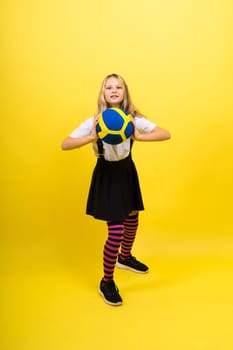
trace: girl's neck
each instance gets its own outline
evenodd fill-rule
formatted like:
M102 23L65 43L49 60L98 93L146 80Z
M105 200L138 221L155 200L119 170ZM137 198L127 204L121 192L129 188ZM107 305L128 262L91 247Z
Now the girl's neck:
M109 104L108 103L107 108L121 108L121 105L119 104Z

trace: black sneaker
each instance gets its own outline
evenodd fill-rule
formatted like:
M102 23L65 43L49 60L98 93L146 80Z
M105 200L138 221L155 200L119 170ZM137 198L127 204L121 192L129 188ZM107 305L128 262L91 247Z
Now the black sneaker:
M146 265L138 261L135 257L131 256L129 258L125 259L121 259L120 255L119 254L118 260L116 266L122 269L126 269L130 270L134 272L141 273L147 273L149 269Z
M107 281L101 280L99 291L99 293L103 298L106 303L112 305L117 306L122 304L122 299L118 292L120 292L119 291L115 284L113 280Z

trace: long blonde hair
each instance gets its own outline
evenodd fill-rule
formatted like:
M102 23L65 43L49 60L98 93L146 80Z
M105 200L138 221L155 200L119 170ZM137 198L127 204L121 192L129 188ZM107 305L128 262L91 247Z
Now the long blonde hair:
M126 111L134 117L136 113L135 107L132 101L130 96L128 87L125 81L120 75L113 73L107 76L106 76L102 83L98 98L98 104L97 115L99 114L109 107L104 97L104 90L106 83L109 78L113 77L119 80L123 83L124 95L124 97L122 103L120 107L121 108Z

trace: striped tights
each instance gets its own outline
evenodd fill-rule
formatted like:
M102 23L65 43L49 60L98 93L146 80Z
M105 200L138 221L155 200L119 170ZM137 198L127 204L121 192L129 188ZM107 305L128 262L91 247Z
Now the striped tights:
M104 281L113 280L113 276L115 267L120 247L121 251L120 254L122 259L126 259L131 255L131 251L135 238L138 225L138 214L134 215L135 216L130 216L122 222L107 222L108 228L108 237L106 242L104 246Z

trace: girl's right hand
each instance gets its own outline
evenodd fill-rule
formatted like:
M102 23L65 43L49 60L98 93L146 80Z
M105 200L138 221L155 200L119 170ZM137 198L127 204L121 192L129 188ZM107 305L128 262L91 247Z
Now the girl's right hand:
M80 148L80 147L93 142L97 140L98 138L98 136L96 130L96 126L98 122L98 116L95 116L93 122L91 130L87 135L79 137L71 137L69 136L63 141L61 146L62 150L69 150L73 149Z
M135 140L139 140L140 138L140 133L137 128L136 125L135 121L133 117L131 117L131 121L132 121L134 127L133 136L132 138Z
M98 123L99 116L95 116L93 121L92 130L91 128L91 133L90 135L92 136L93 140L94 141L98 139L98 136L96 131L96 127Z

